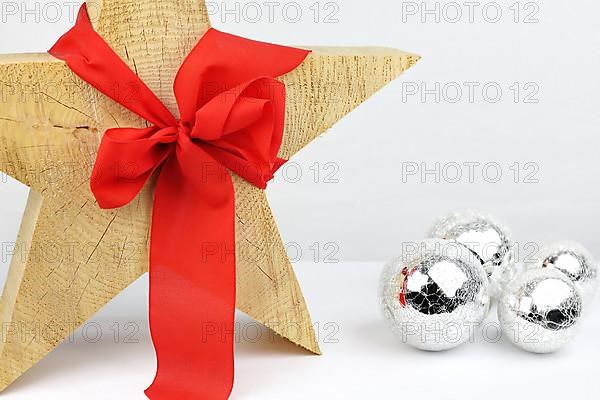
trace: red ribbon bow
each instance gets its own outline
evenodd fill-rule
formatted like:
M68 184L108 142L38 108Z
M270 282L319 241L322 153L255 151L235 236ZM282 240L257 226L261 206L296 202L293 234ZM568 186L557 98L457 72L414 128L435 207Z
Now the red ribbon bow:
M113 51L93 29L84 3L74 27L60 39L49 53L65 62L80 78L153 125L147 128L119 128L106 130L99 149L90 188L102 208L119 208L131 202L154 173L158 175L152 218L150 254L150 325L158 363L156 379L146 393L150 399L227 399L232 389L234 372L233 352L236 290L234 187L228 169L263 190L276 170L286 161L276 158L282 142L285 112L285 86L273 78L286 74L301 64L309 51L252 41L210 29L187 57L176 76L174 90L181 117L178 121L143 82ZM133 88L133 94L125 99L119 98L118 92ZM205 249L220 248L219 255L207 256Z

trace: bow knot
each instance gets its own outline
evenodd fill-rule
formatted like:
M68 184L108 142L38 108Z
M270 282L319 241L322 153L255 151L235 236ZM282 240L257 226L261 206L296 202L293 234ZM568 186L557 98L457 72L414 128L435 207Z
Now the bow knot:
M189 135L189 128L187 128L183 125L179 124L176 126L168 127L157 130L154 136L159 143L166 144L172 144L177 142L178 138L181 134Z
M211 171L222 176L221 167L230 170L255 186L264 189L276 171L286 161L276 157L282 142L285 103L285 86L273 78L262 77L238 85L211 98L190 117L183 116L179 121L172 117L166 122L159 121L154 125L147 128L115 128L107 130L101 143L95 164L91 188L100 206L104 208L117 208L125 205L135 198L146 182L168 159L174 157L183 169L192 168L188 172L189 179L198 183L198 176L202 177L202 172L195 176L194 171L199 172L197 162L203 160L201 171Z

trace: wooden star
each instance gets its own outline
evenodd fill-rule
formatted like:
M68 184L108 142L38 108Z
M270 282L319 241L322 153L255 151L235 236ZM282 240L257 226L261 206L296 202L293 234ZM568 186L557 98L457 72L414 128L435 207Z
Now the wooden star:
M129 206L116 210L100 210L89 188L90 175L101 136L106 129L113 127L142 127L144 122L76 77L64 63L46 54L0 55L0 169L31 188L17 246L0 306L3 336L0 346L0 390L6 387L47 354L118 294L147 271L152 189L150 184ZM420 57L397 50L382 48L336 48L317 48L299 68L281 78L287 87L288 98L285 137L279 156L287 160L381 88L413 65ZM236 196L238 271L238 308L282 336L314 353L319 353L319 347L307 307L278 231L264 192L234 176ZM188 53L211 25L204 0L87 0L95 28L114 50L142 79L174 114L178 116L172 87L176 73ZM120 96L126 97L133 88L115 87Z

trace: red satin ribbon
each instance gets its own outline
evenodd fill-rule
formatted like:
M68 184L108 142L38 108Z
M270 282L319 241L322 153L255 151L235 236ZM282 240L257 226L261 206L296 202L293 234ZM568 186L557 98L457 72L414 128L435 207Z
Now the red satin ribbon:
M282 142L285 111L285 86L273 78L286 74L301 64L309 51L252 41L210 29L186 58L177 75L174 86L180 117L178 121L153 93L113 51L93 29L84 4L80 10L76 25L58 41L49 53L62 60L81 78L152 125L147 128L119 128L106 130L100 146L90 187L101 208L119 208L131 202L154 173L158 175L152 219L150 251L150 325L158 363L156 378L145 394L152 399L227 399L232 390L234 373L234 333L236 284L234 187L228 169L263 190L274 173L286 161L276 158Z

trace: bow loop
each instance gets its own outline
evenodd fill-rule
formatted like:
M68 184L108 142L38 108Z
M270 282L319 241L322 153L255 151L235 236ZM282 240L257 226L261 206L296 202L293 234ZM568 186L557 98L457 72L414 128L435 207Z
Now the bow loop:
M106 209L118 208L127 204L135 198L147 181L159 167L173 152L173 147L165 143L166 139L171 140L167 134L172 128L160 129L155 127L141 129L131 128L119 128L107 130L101 143L91 178L91 189L100 207Z
M220 139L224 136L248 127L263 117L264 104L273 100L269 94L272 79L260 78L255 80L239 85L214 97L198 110L195 115L195 124L190 136L201 140L212 141Z
M218 162L257 187L264 189L280 165L277 155L283 139L285 103L285 86L280 82L272 78L263 77L239 85L215 97L196 112L196 125L190 134L194 138L201 138L208 141L206 151Z

